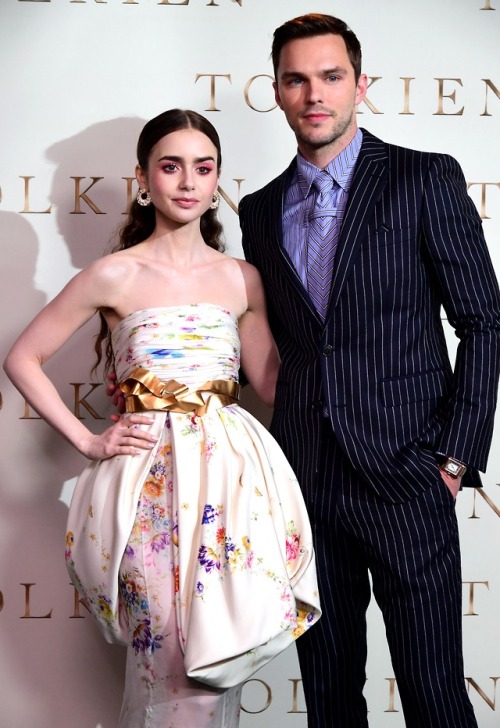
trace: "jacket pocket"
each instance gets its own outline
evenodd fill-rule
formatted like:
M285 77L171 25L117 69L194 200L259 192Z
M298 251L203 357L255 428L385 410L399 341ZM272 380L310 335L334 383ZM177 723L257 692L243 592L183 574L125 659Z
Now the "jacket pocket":
M444 370L438 369L398 378L385 379L381 381L381 395L383 406L387 408L395 407L415 402L437 399L443 396L446 392L446 374Z
M396 228L390 228L384 224L382 224L375 230L375 244L381 246L398 244L414 238L416 233L412 227Z

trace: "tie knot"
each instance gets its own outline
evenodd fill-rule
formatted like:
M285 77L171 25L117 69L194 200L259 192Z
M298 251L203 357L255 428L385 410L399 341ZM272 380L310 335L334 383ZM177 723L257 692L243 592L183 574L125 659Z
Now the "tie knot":
M332 189L336 185L335 181L327 170L323 169L318 172L313 181L313 185L316 189L319 194L324 195L327 191Z

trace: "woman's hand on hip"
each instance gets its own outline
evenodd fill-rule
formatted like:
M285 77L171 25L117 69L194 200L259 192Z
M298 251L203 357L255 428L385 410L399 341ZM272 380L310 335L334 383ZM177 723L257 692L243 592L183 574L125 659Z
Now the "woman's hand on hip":
M157 442L157 437L139 426L143 424L152 424L153 420L146 415L134 413L125 415L99 435L92 434L82 448L82 453L91 460L97 460L106 459L118 455L134 455L139 454L141 450L151 450Z

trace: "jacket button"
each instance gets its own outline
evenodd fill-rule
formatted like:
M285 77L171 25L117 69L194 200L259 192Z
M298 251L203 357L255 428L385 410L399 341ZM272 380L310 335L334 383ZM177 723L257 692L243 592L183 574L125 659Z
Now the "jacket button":
M322 401L320 400L314 400L312 404L312 409L314 412L318 412L323 410L324 405Z
M322 354L326 357L328 357L332 355L333 351L333 346L329 344L326 345L322 347Z

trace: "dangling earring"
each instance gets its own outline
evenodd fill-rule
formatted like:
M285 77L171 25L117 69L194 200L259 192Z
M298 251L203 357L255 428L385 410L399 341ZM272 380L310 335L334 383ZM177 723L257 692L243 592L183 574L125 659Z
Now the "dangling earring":
M139 188L136 198L138 204L144 207L149 206L151 203L151 197L149 191L144 189Z
M217 190L216 190L213 195L211 204L210 205L210 209L215 210L219 207L220 197L220 196Z

